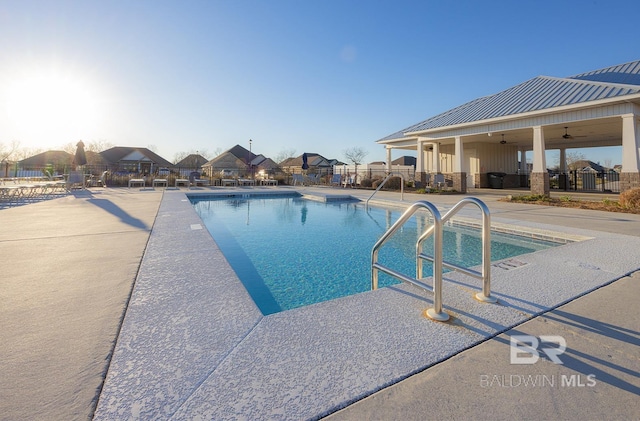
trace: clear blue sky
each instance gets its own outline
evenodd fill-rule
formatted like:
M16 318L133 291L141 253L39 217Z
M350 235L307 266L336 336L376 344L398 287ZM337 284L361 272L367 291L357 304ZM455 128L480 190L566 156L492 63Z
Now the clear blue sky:
M248 140L253 139L252 152L274 157L285 150L319 153L329 158L344 159L343 150L358 146L369 151L365 161L385 160L384 149L374 142L389 134L478 97L493 94L539 75L566 76L639 59L637 20L640 10L639 1L384 1L352 0L62 1L0 0L0 143L20 142L22 146L54 149L71 142L101 140L120 146L154 146L157 153L170 160L179 152L227 150L237 144L249 147ZM589 159L620 163L619 153L585 153Z

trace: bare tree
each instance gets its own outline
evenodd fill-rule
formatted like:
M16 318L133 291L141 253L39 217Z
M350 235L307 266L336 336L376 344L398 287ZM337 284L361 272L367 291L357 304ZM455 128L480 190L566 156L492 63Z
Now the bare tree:
M577 170L580 164L580 161L585 161L586 159L585 155L579 152L575 151L571 151L566 154L567 168L572 171Z
M288 149L284 149L279 152L273 159L275 162L279 164L286 160L286 159L294 157L296 154L296 150L292 148Z
M353 147L343 151L343 153L347 160L348 160L354 164L355 170L354 179L354 183L357 183L357 176L358 174L357 169L358 165L362 164L368 152L361 147Z
M91 151L96 152L98 153L111 148L115 146L113 143L109 142L104 139L99 139L97 140L93 140L89 142L86 148L87 151Z
M15 140L10 143L12 144L6 145L0 142L0 161L8 161L12 159L14 154L20 149L20 142Z
M353 147L342 151L347 160L351 161L356 166L361 164L368 153L367 151L360 147Z
M181 161L189 155L189 153L187 152L178 152L174 154L173 165L174 163L174 165Z

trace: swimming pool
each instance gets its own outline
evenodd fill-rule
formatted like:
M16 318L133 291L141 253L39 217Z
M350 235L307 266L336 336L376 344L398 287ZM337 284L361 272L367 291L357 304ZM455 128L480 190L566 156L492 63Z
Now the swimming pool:
M272 195L260 197L241 197L191 196L191 203L234 270L264 315L270 314L370 290L371 262L371 248L378 239L401 215L402 210L370 207L366 209L359 201L320 202L306 199L298 195ZM419 212L380 250L379 261L392 268L410 275L415 275L415 244L418 228L427 226L426 213ZM450 224L444 230L444 259L465 266L475 266L481 263L481 238L479 230ZM552 242L492 232L492 260L499 260L560 245ZM398 284L397 280L381 272L379 280L380 287ZM432 242L428 240L424 246L425 252L431 254ZM424 274L430 277L431 267L425 262Z

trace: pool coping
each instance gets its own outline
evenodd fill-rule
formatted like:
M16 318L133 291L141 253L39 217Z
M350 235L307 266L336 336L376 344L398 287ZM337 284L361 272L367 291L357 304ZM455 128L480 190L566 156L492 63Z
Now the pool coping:
M499 298L499 305L481 304L470 297L480 288L477 282L456 273L445 274L444 306L453 321L445 324L424 319L421 312L432 304L431 297L408 285L392 287L266 316L261 315L211 238L183 192L167 191L164 195L139 272L94 419L119 419L123 418L222 419L242 418L315 419L327 415L542 313L638 269L637 258L632 251L640 246L640 238L524 222L517 226L588 238L561 246L561 252L540 251L517 258L522 265L506 268L493 265L492 292ZM495 224L515 222L493 218Z

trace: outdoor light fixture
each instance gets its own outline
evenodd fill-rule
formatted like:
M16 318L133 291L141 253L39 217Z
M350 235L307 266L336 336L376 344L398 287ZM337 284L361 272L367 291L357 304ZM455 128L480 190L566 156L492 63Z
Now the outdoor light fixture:
M500 144L505 144L507 143L505 139L504 141L504 134L502 134L502 141L501 139Z

